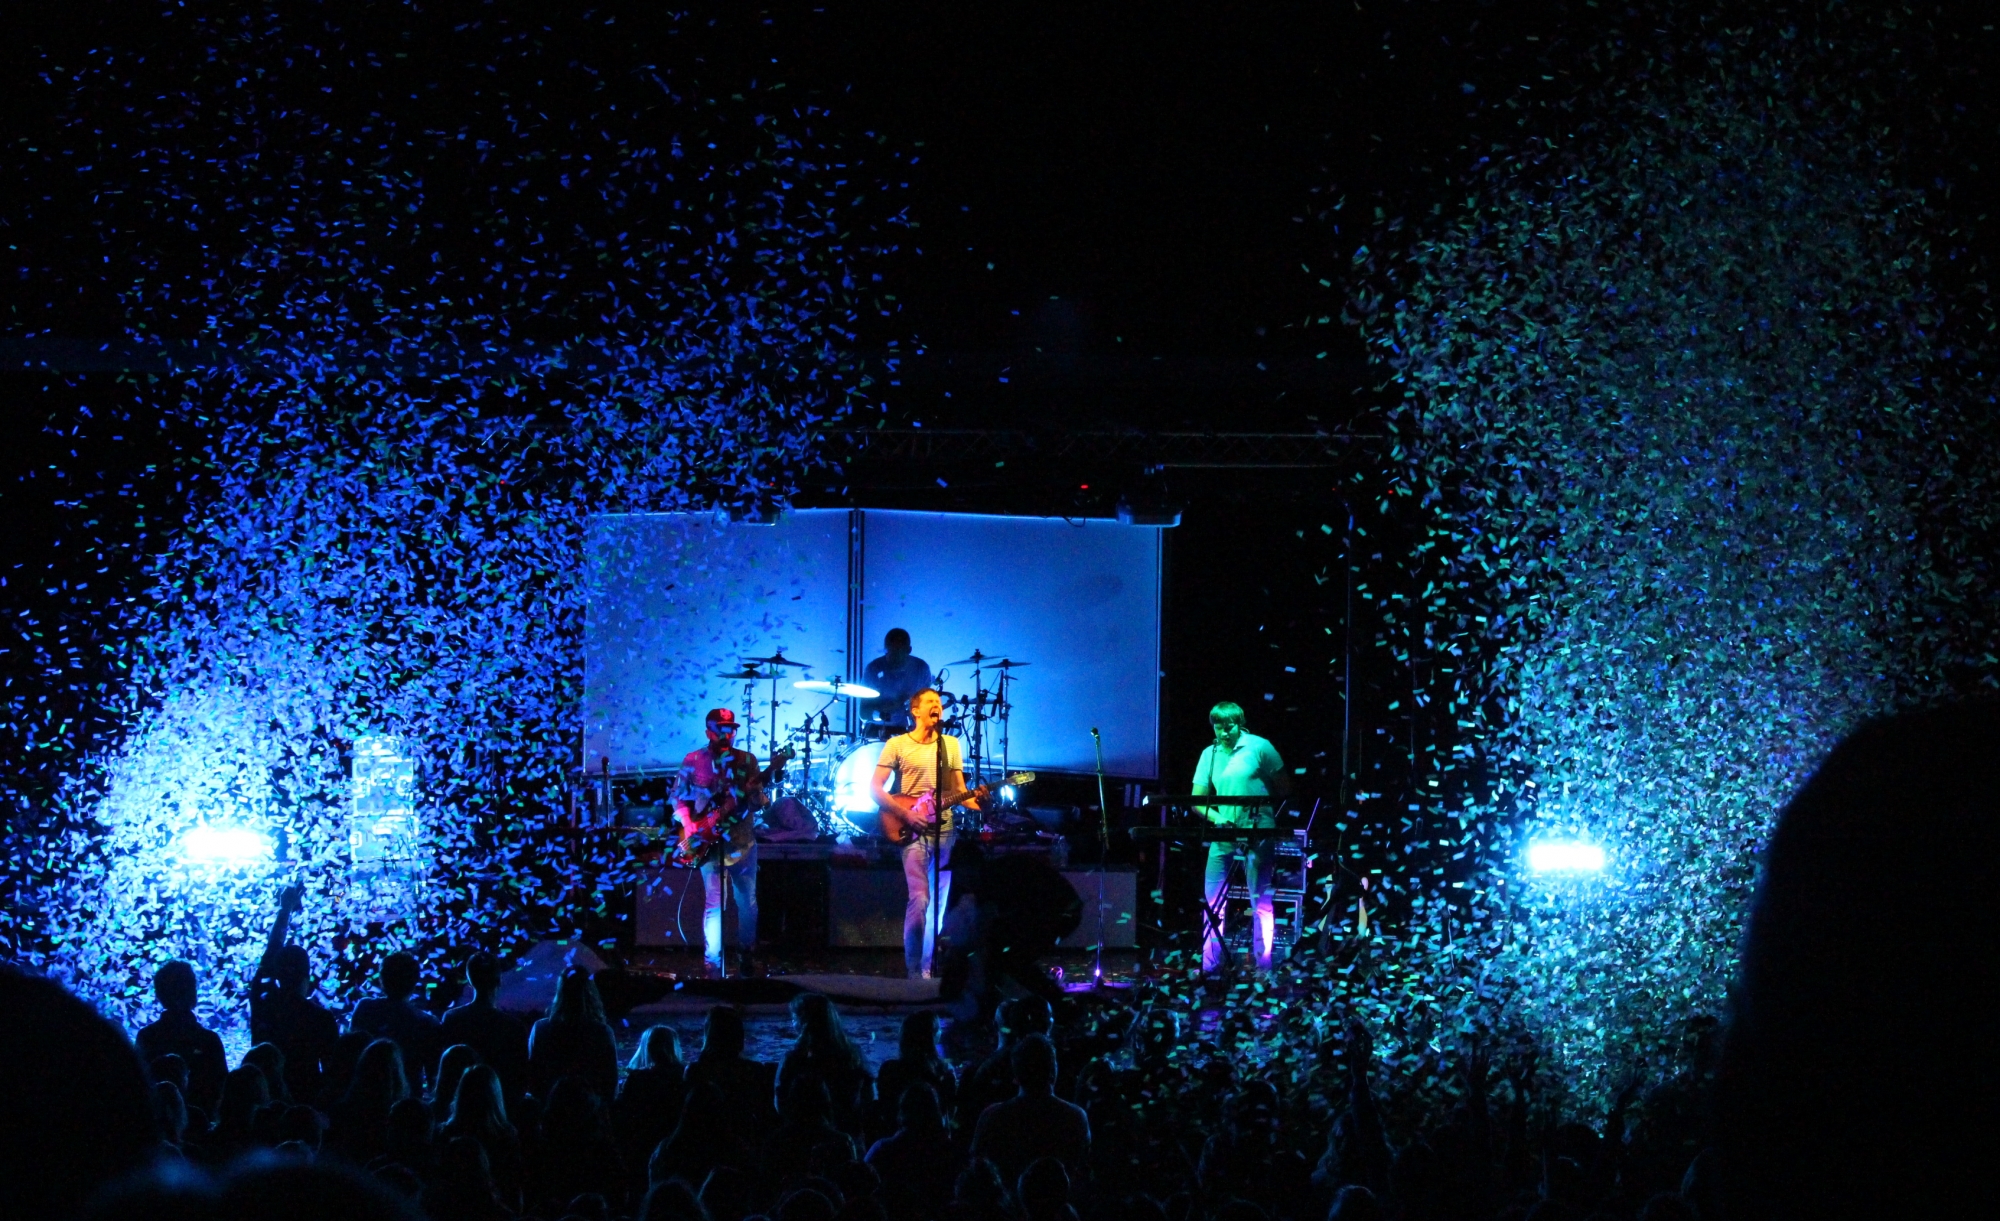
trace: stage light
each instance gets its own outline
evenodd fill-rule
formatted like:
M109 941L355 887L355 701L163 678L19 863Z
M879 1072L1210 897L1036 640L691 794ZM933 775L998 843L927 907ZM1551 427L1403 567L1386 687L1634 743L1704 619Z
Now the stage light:
M1011 785L1003 785L999 791L999 795L1003 802L1007 803L1011 803L1015 801L1017 797L1017 790L1015 786Z
M270 861L273 857L273 847L269 838L257 831L242 827L216 827L203 824L190 830L181 839L181 855L186 862L201 865L240 866Z
M1600 846L1581 840L1540 840L1529 844L1527 851L1528 868L1534 873L1560 873L1581 874L1602 872L1606 863L1606 855Z

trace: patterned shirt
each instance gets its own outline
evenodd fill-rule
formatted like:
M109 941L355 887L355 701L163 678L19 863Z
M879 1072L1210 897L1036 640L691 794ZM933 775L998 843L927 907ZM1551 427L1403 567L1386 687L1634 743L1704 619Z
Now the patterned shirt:
M698 818L733 791L739 802L738 808L756 811L765 805L762 781L755 757L749 752L731 747L719 760L707 747L689 752L685 757L672 795L676 813L685 808ZM746 817L735 824L729 836L732 846L740 851L754 840L754 818Z

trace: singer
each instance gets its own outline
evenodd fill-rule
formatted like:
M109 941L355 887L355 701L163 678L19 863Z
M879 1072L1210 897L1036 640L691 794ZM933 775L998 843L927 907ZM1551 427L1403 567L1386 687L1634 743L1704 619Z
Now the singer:
M886 741L873 774L872 793L882 814L884 835L902 844L907 894L904 937L908 978L932 978L935 932L931 906L933 878L938 882L940 908L948 906L948 876L939 875L949 867L954 840L952 807L948 803L940 810L940 800L964 795L963 756L958 738L942 732L943 715L941 695L930 688L911 696L909 709L915 728ZM977 810L976 796L961 803ZM887 787L893 781L897 787L893 794Z
M1275 827L1276 801L1289 793L1289 780L1278 752L1269 740L1246 731L1244 710L1235 702L1218 702L1209 713L1215 741L1203 751L1196 767L1191 792L1197 795L1274 797L1271 806L1202 806L1202 812L1214 826ZM1223 919L1229 875L1239 860L1244 864L1253 922L1253 945L1258 971L1270 970L1275 927L1272 877L1276 841L1214 842L1210 847L1204 882L1204 933L1202 963L1204 972L1217 973L1223 961Z

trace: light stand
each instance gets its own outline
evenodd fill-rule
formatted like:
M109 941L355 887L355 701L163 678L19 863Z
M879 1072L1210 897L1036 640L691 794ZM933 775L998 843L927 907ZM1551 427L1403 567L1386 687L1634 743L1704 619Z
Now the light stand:
M1108 826L1108 800L1106 795L1105 776L1102 754L1101 735L1097 727L1091 728L1095 751L1097 784L1100 798L1100 849L1096 872L1097 892L1097 932L1094 951L1093 985L1101 985L1103 978L1102 956L1104 945L1104 877L1107 863L1109 839Z

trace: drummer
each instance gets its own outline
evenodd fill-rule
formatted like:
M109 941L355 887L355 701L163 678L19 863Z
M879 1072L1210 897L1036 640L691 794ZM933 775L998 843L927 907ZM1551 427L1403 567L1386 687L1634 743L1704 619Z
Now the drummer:
M932 672L926 660L912 655L911 635L902 627L893 627L884 637L884 654L868 662L864 669L862 683L879 691L878 697L863 703L864 720L871 729L886 736L908 731L913 725L909 710L909 701L915 694L932 687Z

